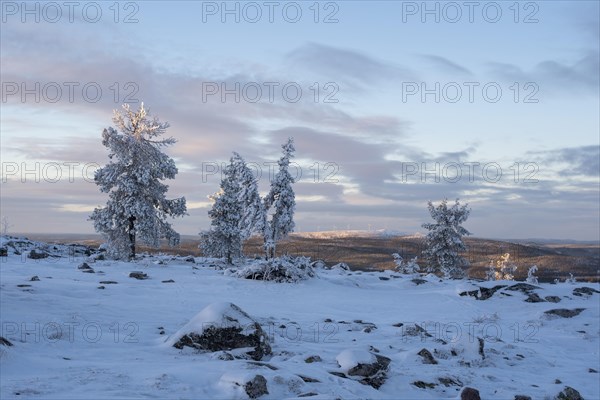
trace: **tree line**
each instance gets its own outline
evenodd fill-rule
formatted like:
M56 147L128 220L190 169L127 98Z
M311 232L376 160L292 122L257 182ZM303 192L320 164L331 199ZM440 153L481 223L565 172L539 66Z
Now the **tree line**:
M170 125L150 117L142 102L138 110L133 111L127 103L120 112L115 110L113 121L116 126L103 129L102 144L109 149L109 163L95 172L94 180L102 193L108 193L109 198L105 206L94 210L90 217L96 231L104 235L110 256L117 259L136 259L136 240L157 248L161 239L166 239L171 246L180 244L180 236L167 221L167 217L184 217L187 213L186 198L166 199L168 186L160 181L174 178L178 171L173 159L161 150L176 143L174 137L160 138ZM200 233L200 246L206 256L223 258L229 263L243 256L243 244L253 234L261 234L266 259L275 258L277 243L294 231L295 195L293 188L294 179L289 172L290 161L294 156L295 150L293 138L289 138L282 146L282 154L278 162L279 169L271 182L269 192L261 199L257 181L241 155L234 152L224 170L219 191L210 197L214 204L208 213L211 221L209 230ZM461 237L471 234L462 225L471 213L468 205L461 205L458 199L451 207L445 199L436 206L430 201L428 209L433 221L422 225L428 232L423 253L428 265L428 271L440 273L449 278L462 278L469 262L459 254L467 249Z

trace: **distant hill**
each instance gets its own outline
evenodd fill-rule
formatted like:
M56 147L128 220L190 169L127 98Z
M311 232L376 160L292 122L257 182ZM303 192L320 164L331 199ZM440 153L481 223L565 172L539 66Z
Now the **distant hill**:
M465 255L471 264L469 273L472 277L483 278L489 262L508 252L512 260L518 267L516 279L524 279L530 266L537 265L539 269L538 276L541 281L551 282L556 279L564 280L571 273L579 280L600 282L600 245L596 242L584 242L572 240L552 240L538 239L516 240L502 240L479 238L467 238L468 251ZM309 256L313 259L323 259L327 264L346 263L353 269L368 270L392 269L394 265L391 254L398 253L405 258L419 257L424 247L424 236L419 234L408 235L394 231L380 230L378 231L336 231L296 233L278 245L278 252ZM60 243L80 243L90 245L98 245L103 242L99 235L55 234L34 234L26 235L32 239ZM183 235L180 248L161 247L158 252L201 255L201 251L198 247L199 237L192 235ZM262 240L258 237L253 237L246 244L244 250L247 256L262 256ZM157 251L141 247L140 250Z

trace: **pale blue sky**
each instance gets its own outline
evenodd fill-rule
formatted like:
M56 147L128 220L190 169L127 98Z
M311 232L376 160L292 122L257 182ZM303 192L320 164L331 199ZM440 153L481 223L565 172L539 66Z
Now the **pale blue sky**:
M2 112L0 117L2 170L2 216L7 216L18 232L92 232L92 224L85 219L93 207L103 204L107 197L83 178L81 168L74 169L74 182L69 182L67 166L56 183L47 163L105 164L108 158L99 138L103 128L112 125L111 114L134 88L152 113L171 123L170 133L180 141L168 151L180 165L180 175L170 183L172 197L186 195L191 215L173 223L182 234L194 234L208 227L208 195L218 189L218 176L203 176L203 164L224 162L236 150L251 162L263 163L277 160L280 145L289 134L296 138L298 163L304 172L298 184L297 226L300 231L340 229L393 229L410 233L423 230L419 225L427 219L426 201L460 197L474 208L467 226L476 236L510 238L568 238L597 241L600 237L599 192L599 10L597 1L477 2L471 23L464 2L427 2L427 7L441 9L439 24L431 14L422 22L422 2L359 1L275 3L274 23L268 21L268 6L256 1L263 14L256 24L244 20L243 7L254 14L247 2L228 2L228 7L240 7L240 23L231 15L221 22L221 2L120 1L118 23L114 23L114 2L99 2L103 14L95 24L88 21L95 2L80 2L71 24L65 7L56 23L46 2L38 2L40 23L34 21L35 15L21 15L22 2L2 2L1 47ZM218 94L203 102L203 90L212 82L230 87L251 83L265 88L260 102L234 101L231 95L222 103ZM504 175L496 183L482 178L481 169L475 169L475 181L468 180L466 163L497 164ZM335 163L337 183L313 181L314 163ZM286 102L280 90L287 83L297 84L303 91L298 103ZM417 173L406 179L407 166L434 168L437 161L439 182ZM103 90L97 102L86 101L80 88L92 82ZM436 87L440 86L440 103L434 102L434 95L407 94L406 90ZM497 102L487 101L482 90L485 85L503 91ZM283 6L294 16L294 6L303 11L297 24L284 20ZM21 84L33 89L38 81L40 102L31 93L22 101ZM273 103L267 100L265 81L279 84ZM455 181L444 165L462 165L464 175ZM493 18L496 6L503 12L496 23L487 22L481 12L485 7ZM52 103L52 82L63 88L61 100ZM333 90L329 82L339 89L333 96L337 103L323 103L324 96ZM261 192L268 190L267 165L263 165ZM35 169L38 162L40 183L33 182L36 173L24 174L23 168ZM65 81L78 84L70 102ZM463 16L455 23L449 22L458 4ZM338 23L321 22L332 11ZM203 15L203 11L217 6L217 15ZM314 82L320 90L319 102L314 102ZM122 22L131 11L137 23ZM515 162L523 167L515 183ZM523 182L529 171L537 182ZM319 8L319 23L314 22L314 9ZM468 99L469 86L474 88L472 103ZM463 95L453 102L456 87ZM120 90L115 100L115 81Z

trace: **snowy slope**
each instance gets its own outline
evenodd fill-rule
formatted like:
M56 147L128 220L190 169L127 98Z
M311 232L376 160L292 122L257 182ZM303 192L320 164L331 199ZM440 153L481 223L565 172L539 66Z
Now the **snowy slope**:
M573 288L584 286L600 289L597 284L541 284L537 292L541 297L560 296L560 303L527 303L527 296L519 291L496 293L486 301L458 293L511 282L440 281L432 276L423 278L428 282L417 285L408 277L388 272L353 273L340 270L318 270L318 277L296 284L261 282L225 276L222 270L213 268L211 260L196 258L196 263L168 256L151 256L133 263L88 260L83 254L34 260L25 257L27 252L0 257L1 336L13 343L11 347L0 345L0 398L244 398L248 398L235 381L257 373L266 377L269 394L262 398L294 398L311 392L315 398L457 399L462 385L477 388L483 399L512 399L518 394L538 399L552 398L568 385L578 390L585 399L600 399L599 371L600 294L573 296ZM205 307L218 302L232 302L256 319L271 338L273 354L258 364L245 360L220 361L217 354L165 346L165 342ZM375 350L391 360L387 381L378 390L351 379L344 379L329 372L344 372L355 357L368 359ZM573 318L547 317L544 310L585 308ZM425 364L417 353L424 348L432 353L438 364ZM139 280L128 277L131 271L144 271L150 279ZM96 273L86 273L76 267L86 260ZM478 337L484 338L484 360L480 354ZM322 361L304 362L309 357L318 355ZM318 381L306 383L300 376ZM416 324L428 331L419 333ZM40 281L30 281L31 276L38 276Z

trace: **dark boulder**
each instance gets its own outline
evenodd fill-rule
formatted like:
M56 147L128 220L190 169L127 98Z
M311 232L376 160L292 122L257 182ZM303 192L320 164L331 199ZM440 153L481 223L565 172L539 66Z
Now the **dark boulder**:
M417 354L423 358L423 364L438 364L438 363L433 356L430 351L424 348L417 353Z
M516 291L520 291L524 293L528 293L536 289L542 289L538 286L537 286L525 283L517 283L506 288L506 290Z
M506 285L497 285L491 288L481 287L477 290L460 292L459 296L470 296L475 298L478 300L486 300L492 297L494 293L501 289L506 287Z
M181 349L185 346L212 352L246 348L251 349L244 354L257 361L271 353L271 349L268 337L259 324L236 305L231 303L213 303L204 309L168 340L172 346Z
M260 375L256 375L253 379L245 383L244 388L246 393L251 399L255 399L266 394L269 394L267 387L267 381L264 376Z
M525 302L534 303L545 302L545 300L540 297L537 293L529 293L527 299L525 299Z
M546 295L545 300L552 303L557 303L561 301L561 298L557 296L547 296Z
M36 249L34 249L30 251L28 255L28 258L33 259L44 259L48 257L49 257L49 253L46 252L42 250Z
M552 316L556 316L564 318L571 318L578 315L583 311L586 309L584 308L577 308L575 309L554 309L546 311L545 310L545 314Z
M148 279L148 275L146 273L139 271L134 271L129 274L130 279L131 278L134 278L139 280L143 280Z
M571 387L567 386L565 386L565 387L555 398L555 400L584 400L584 399L578 391Z
M470 387L465 387L462 391L460 396L461 400L481 400L481 398L478 390Z
M336 359L341 368L346 371L347 377L356 377L360 383L371 386L376 389L380 388L387 378L387 373L391 359L384 356L363 350L355 349L348 349L339 354Z
M590 287L578 287L580 288L575 288L573 291L573 295L578 296L584 296L582 295L590 296L594 294L595 293L600 293L600 291L597 290Z
M0 345L3 345L9 347L13 346L13 345L9 340L4 338L5 337L0 336Z

